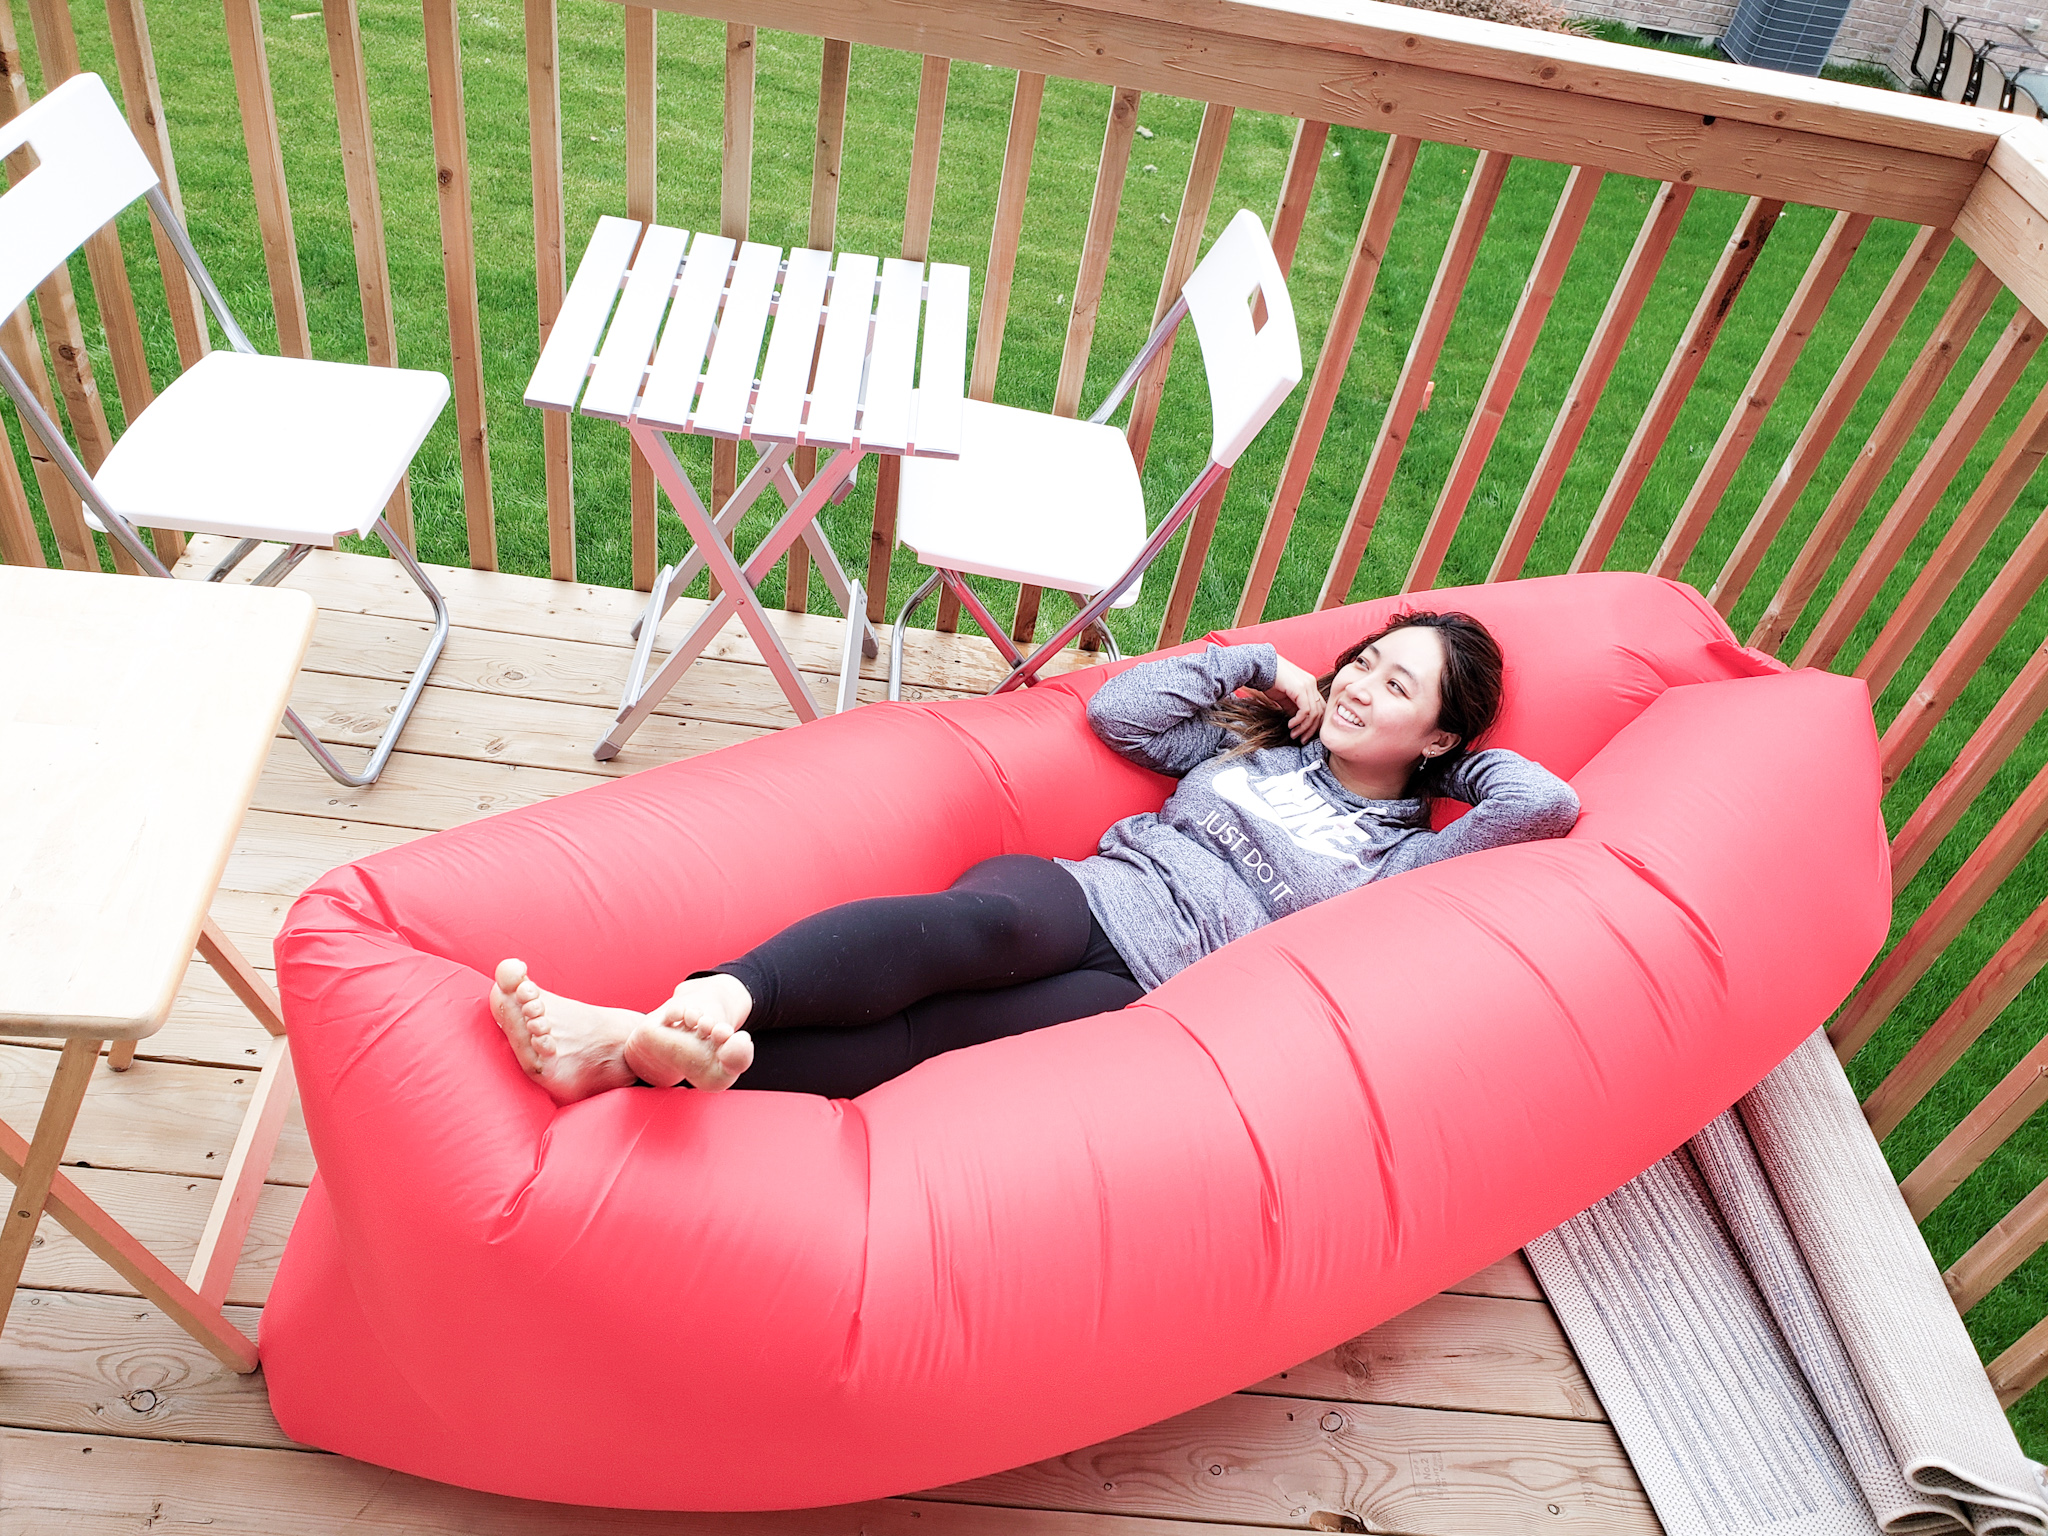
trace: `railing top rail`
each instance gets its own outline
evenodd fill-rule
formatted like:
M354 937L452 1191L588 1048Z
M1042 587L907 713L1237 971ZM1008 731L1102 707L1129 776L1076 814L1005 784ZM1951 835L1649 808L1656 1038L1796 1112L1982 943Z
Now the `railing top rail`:
M859 0L625 0L684 13L1138 89L1715 188L1945 226L1957 216L1996 146L2016 125L2010 116L1933 100L1356 0Z

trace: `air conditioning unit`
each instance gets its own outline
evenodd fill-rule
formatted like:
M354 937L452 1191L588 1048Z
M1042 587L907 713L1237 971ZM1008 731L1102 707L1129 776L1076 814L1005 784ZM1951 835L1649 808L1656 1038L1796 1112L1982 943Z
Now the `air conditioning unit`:
M1735 62L1817 77L1829 54L1849 7L1849 0L1741 0L1718 46L1720 50Z

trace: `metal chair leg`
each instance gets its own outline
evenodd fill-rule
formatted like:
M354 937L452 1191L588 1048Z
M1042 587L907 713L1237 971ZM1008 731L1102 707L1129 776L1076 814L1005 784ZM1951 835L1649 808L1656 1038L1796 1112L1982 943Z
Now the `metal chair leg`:
M890 662L887 698L891 701L901 701L902 652L904 631L912 614L938 586L941 580L940 572L935 571L908 598L899 613L892 630L890 646Z
M380 777L444 647L451 624L446 601L409 550L380 515L375 526L389 551L427 598L434 612L434 630L392 717L373 750L361 775L347 770L293 709L286 709L283 724L335 781L356 789L373 785Z
M221 582L251 553L260 545L261 541L253 538L244 538L239 540L210 572L205 579L210 583Z

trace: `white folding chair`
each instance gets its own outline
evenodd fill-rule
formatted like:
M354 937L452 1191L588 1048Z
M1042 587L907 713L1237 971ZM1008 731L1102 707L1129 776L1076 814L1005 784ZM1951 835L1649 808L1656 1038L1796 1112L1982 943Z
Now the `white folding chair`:
M348 771L291 709L283 722L329 774L343 784L362 788L378 779L446 641L450 618L442 597L381 513L450 393L440 373L259 355L232 316L166 199L151 165L98 76L84 73L68 80L0 129L0 159L27 144L39 162L0 196L0 316L9 313L86 239L139 197L145 197L233 348L202 357L134 419L95 473L89 473L9 360L0 354L0 382L81 497L89 524L116 540L146 573L172 575L137 534L137 525L217 533L240 541L207 579L220 581L262 541L276 540L289 547L255 578L257 585L276 584L316 548L375 529L433 608L434 627L425 652L362 774Z
M934 573L906 600L892 634L889 698L899 698L904 628L916 609L942 581L1012 664L994 693L1030 683L1045 662L1110 609L1136 604L1144 572L1300 381L1302 368L1296 324L1283 276L1257 216L1242 210L1226 226L1121 380L1090 419L1083 421L970 400L965 403L960 458L906 458L902 463L897 534ZM1123 434L1105 422L1186 317L1192 317L1201 348L1212 408L1212 443L1206 466L1148 538L1141 483ZM971 573L1071 592L1079 611L1026 658L967 585ZM1263 296L1264 319L1254 325L1254 308Z

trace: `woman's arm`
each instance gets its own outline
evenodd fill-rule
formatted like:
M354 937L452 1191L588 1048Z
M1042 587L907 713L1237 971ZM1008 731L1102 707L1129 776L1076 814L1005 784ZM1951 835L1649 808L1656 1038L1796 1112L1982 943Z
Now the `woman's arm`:
M1276 681L1280 660L1271 644L1211 645L1202 652L1154 660L1131 667L1108 680L1088 702L1088 720L1098 737L1120 755L1160 773L1181 777L1235 741L1232 733L1201 718L1205 712L1240 688L1270 689Z
M1444 792L1447 797L1467 802L1473 808L1444 830L1409 837L1396 851L1386 873L1393 873L1485 848L1565 835L1573 828L1581 806L1573 788L1546 769L1506 748L1477 751L1461 761L1453 770Z

